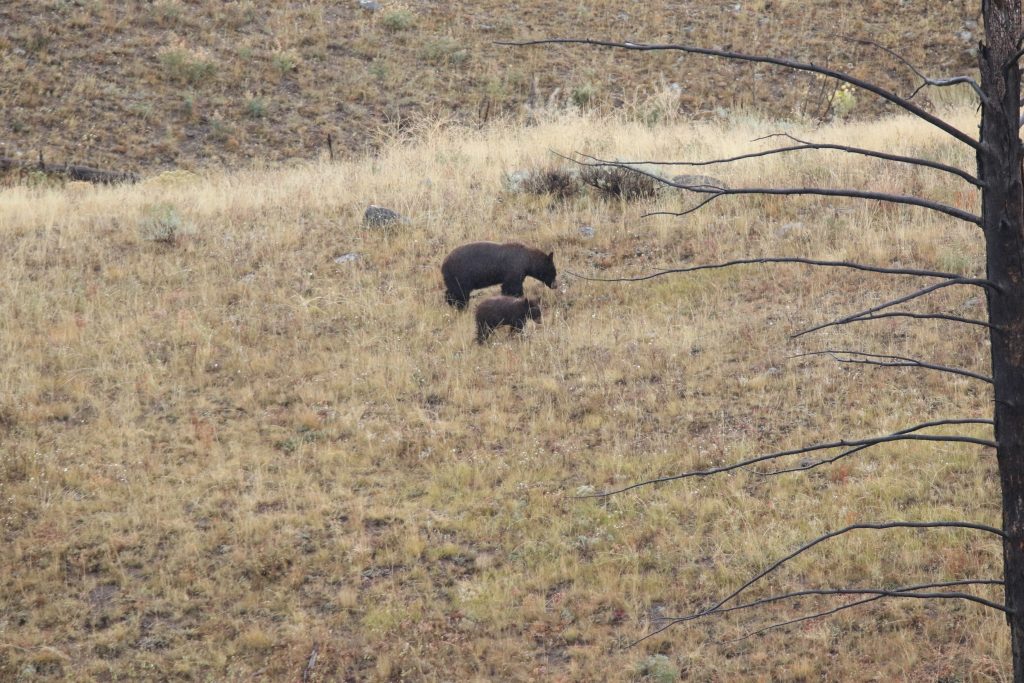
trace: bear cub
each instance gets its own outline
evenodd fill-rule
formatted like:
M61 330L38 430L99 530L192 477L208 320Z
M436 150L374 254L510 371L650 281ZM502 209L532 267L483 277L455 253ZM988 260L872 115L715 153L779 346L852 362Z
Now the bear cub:
M524 277L529 276L539 280L552 289L557 287L553 252L549 253L518 243L474 242L462 245L451 251L443 261L441 268L446 290L445 296L447 303L461 310L467 306L471 291L500 283L503 296L522 297Z
M488 298L481 302L476 310L477 343L482 344L493 330L504 325L510 326L512 332L522 332L527 320L532 320L540 324L542 315L538 304L525 297L514 297L501 295Z

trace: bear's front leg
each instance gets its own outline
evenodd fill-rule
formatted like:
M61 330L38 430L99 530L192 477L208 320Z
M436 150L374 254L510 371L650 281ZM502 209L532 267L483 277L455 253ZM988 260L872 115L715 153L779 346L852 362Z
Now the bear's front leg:
M445 299L447 304L454 307L459 310L464 309L468 303L468 295L467 295L461 291L455 292L448 290L445 294Z
M523 295L523 278L508 280L502 283L501 291L503 295L509 296L520 297Z

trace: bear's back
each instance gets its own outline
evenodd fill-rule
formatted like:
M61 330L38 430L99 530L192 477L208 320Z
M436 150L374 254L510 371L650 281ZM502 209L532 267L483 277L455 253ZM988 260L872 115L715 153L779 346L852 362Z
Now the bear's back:
M526 298L497 295L484 300L477 307L476 316L479 321L484 321L494 325L503 324L509 324L515 321L525 319L530 309L530 303Z
M445 274L454 276L466 284L474 285L478 282L494 280L491 284L497 284L505 274L522 269L521 263L523 254L528 248L518 243L501 243L485 241L464 244L451 251L442 263L442 270Z

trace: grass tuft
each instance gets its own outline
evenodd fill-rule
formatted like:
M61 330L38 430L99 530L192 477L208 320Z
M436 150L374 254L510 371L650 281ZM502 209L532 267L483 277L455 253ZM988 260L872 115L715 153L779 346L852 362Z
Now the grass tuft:
M215 63L201 54L195 54L183 49L178 48L160 52L159 59L167 78L174 82L196 87L204 85L211 81L217 72L217 67Z

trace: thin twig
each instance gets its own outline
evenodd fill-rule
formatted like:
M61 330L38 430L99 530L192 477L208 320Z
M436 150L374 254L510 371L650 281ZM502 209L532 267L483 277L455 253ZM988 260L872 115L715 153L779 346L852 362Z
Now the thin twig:
M928 85L939 87L945 87L960 84L968 84L976 94L981 102L988 103L989 99L975 80L968 76L960 76L941 79L933 79L928 77L905 58L895 51L870 39L848 36L842 36L846 39L865 45L872 46L885 52L901 62L923 81L907 99L911 99L924 87Z
M807 352L793 355L792 358L820 355L828 355L838 362L847 363L873 365L885 367L916 367L944 372L976 379L990 384L994 382L991 377L967 370L959 368L935 364L908 357L886 354L881 354L852 350L839 350L828 349L819 351ZM864 358L841 358L836 354L861 356ZM873 359L884 359L894 361L888 362Z
M959 521L937 521L935 522L891 522L854 524L822 535L804 544L794 551L771 564L735 590L706 609L676 620L634 642L634 645L658 634L677 623L697 619L720 610L725 604L739 595L755 583L796 557L823 542L856 530L868 529L873 530L882 530L896 528L963 528L988 532L1005 539L1005 535L1001 530L988 525Z
M961 435L936 435L912 433L904 430L883 436L853 440L841 440L774 452L753 457L736 463L687 472L641 481L618 489L577 496L579 498L599 498L608 497L642 487L690 478L710 476L743 468L759 463L799 454L835 448L847 448L857 446L870 446L899 441L920 441L966 443L996 448L996 441Z
M1024 55L1024 47L1021 47L1011 56L1003 66L1003 69L1006 70L1010 68L1014 64Z
M699 613L690 615L661 617L658 621L668 621L679 623L690 621L708 616L723 614L751 609L794 598L813 596L846 595L861 595L868 594L877 597L905 596L910 597L922 597L921 591L927 588L862 588L851 587L847 588L821 588L803 589L758 599L746 603L720 608L709 612L703 611ZM968 585L982 583L989 585L996 584L1003 585L1002 580L980 579L975 580L944 582L937 584L931 584L932 587L950 587L956 585ZM939 596L944 595L960 595L940 592ZM985 601L981 604L993 606L989 601ZM1005 606L1000 605L999 609L1006 610Z
M874 444L867 444L858 446L844 451L832 457L814 461L794 467L765 471L749 468L743 468L750 473L765 477L809 470L823 465L835 463L839 460L852 455ZM959 419L949 419L937 420L923 423L895 432L897 434L903 434L915 432L923 429L940 426L967 424L981 424L994 425L994 420L983 418L961 418Z
M945 287L963 284L991 288L999 291L999 286L990 280L971 278L956 278L943 281L918 290L902 297L889 301L851 315L806 329L791 335L792 339L826 328L854 322L865 317L925 295L934 291Z
M929 123L976 150L980 150L980 143L969 135L911 102L875 84L830 68L783 58L754 55L724 50L674 44L647 44L581 39L556 38L539 40L514 42L500 41L496 44L515 46L528 46L558 44L580 44L637 51L675 51L719 57L740 61L771 64L796 70L822 74L846 82L877 95Z
M776 133L753 139L753 143L775 137L785 137L794 141L797 145L753 152L726 158L697 161L628 160L620 163L640 166L644 165L653 166L709 166L797 151L810 150L833 150L930 168L955 175L981 188L984 184L973 175L957 167L921 158L891 154L868 149L828 143L815 143L799 139L789 133ZM589 155L579 154L585 157Z
M715 641L721 644L732 644L759 635L768 631L827 616L888 597L884 595L875 595L871 597L850 602L831 609L803 616L793 619L769 625L735 638ZM896 590L903 592L923 590L961 585L1004 585L1004 581L988 579L969 579L963 580L914 585L902 587Z
M303 683L307 683L311 680L317 661L319 653L319 643L314 642L306 664L303 671L302 678Z
M597 278L566 271L568 274L583 280L599 282L639 282L670 274L694 272L703 270L718 269L740 265L779 263L793 263L813 266L849 268L873 273L942 278L949 281L960 281L964 279L962 275L931 270L885 267L846 261L834 261L797 257L760 257L739 259L717 263L666 269L642 276L613 278Z
M981 217L954 206L910 195L901 195L845 188L824 188L806 187L802 188L792 187L783 188L763 187L704 189L698 186L690 186L661 179L662 182L674 187L712 194L712 198L735 195L797 196L804 195L873 200L888 203L913 206L929 209L979 226L983 223ZM657 212L658 215L685 215L692 212L692 208L682 212ZM629 167L633 171L655 178L660 176ZM615 166L628 168L618 164L609 164Z
M644 214L644 217L656 215L684 216L692 213L718 197L733 195L752 195L791 196L806 195L866 199L896 204L915 206L936 211L980 226L982 222L981 217L953 206L910 195L901 195L843 188L775 188L763 187L727 188L704 184L688 184L675 182L653 173L623 163L598 159L591 163L579 161L575 163L586 166L621 168L650 178L668 186L711 195L696 206L680 212L661 211Z
M987 327L994 330L1001 331L1000 327L984 320L966 318L949 314L933 313L897 312L887 312L859 317L854 320L849 321L850 323L897 317L903 317L917 319L936 319Z

